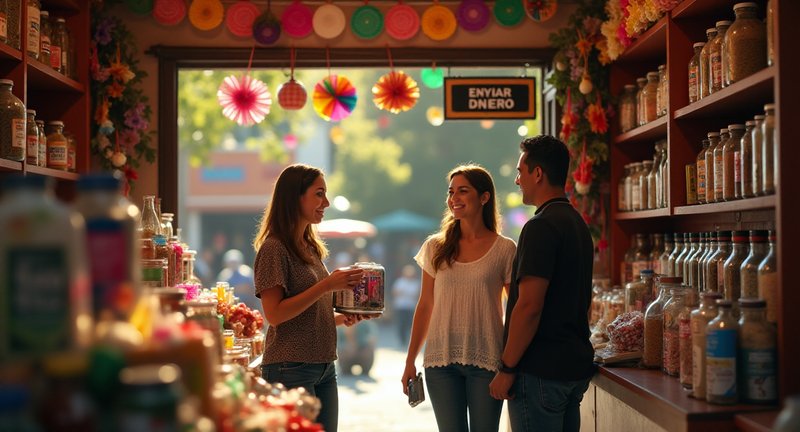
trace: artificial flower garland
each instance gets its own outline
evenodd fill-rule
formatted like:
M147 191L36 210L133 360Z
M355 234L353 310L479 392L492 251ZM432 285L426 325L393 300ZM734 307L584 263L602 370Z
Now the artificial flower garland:
M96 4L92 12L90 67L90 82L93 114L91 148L102 169L118 171L124 175L126 194L138 176L136 169L140 167L142 159L149 163L155 162L155 150L151 145L152 138L150 128L151 109L148 98L140 87L140 83L147 74L138 69L134 36L120 20L104 11L107 3Z

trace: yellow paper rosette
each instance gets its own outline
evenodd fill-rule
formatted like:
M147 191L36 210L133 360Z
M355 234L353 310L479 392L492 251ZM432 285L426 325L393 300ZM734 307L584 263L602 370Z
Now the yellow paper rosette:
M207 31L211 30L217 27L223 22L224 14L224 8L222 4L219 0L194 0L190 6L188 16L191 23L194 27L200 30Z

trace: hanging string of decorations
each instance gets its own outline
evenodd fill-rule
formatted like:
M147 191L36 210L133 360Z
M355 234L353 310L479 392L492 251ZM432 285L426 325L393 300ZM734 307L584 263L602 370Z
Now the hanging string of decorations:
M224 116L243 126L248 126L260 123L269 114L272 101L270 93L266 84L250 75L255 46L252 47L246 73L241 77L230 75L224 79L217 93L218 100L223 109L222 112Z
M355 108L357 101L356 89L346 77L332 74L330 66L330 50L326 46L326 63L328 71L328 76L319 81L315 86L312 98L314 111L323 119L327 121L338 122L349 116Z

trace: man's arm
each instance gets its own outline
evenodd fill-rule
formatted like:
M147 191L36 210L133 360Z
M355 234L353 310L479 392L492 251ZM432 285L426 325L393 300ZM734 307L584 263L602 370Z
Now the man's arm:
M544 304L545 295L549 284L548 280L540 277L528 276L521 279L519 283L519 297L511 314L507 341L501 359L504 365L512 368L516 367L537 332Z

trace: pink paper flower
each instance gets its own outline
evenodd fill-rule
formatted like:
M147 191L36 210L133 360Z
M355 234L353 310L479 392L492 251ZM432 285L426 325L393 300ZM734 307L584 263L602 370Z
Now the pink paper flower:
M229 76L224 79L217 93L218 100L223 109L223 114L240 125L249 126L261 122L270 111L271 103L271 96L266 84L259 80L246 75L242 77Z

